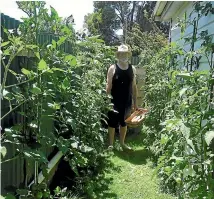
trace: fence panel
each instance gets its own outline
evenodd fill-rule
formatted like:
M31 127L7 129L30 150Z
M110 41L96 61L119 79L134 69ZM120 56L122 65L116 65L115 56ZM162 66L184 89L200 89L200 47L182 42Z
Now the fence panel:
M17 158L13 159L16 156L18 147L20 150L23 146L19 146L9 143L5 143L7 144L2 143L2 146L6 146L7 150L6 157L2 161L12 158L13 160L1 164L1 193L4 194L6 193L5 187L6 188L10 186L19 187L23 183L28 183L33 178L34 174L34 164L30 161L23 158ZM24 117L19 114L18 110L11 113L7 116L1 121L2 131L3 133L5 128L9 128L15 125L19 124L23 126L26 122ZM32 65L31 62L33 58L29 58L21 56L14 57L14 59L10 67L15 73L20 74L21 72L21 67L24 65L26 69L31 69ZM5 40L7 39L5 34L2 28L11 29L17 29L21 22L1 13L1 26L2 24L1 33L1 37ZM5 115L9 110L9 103L5 100L1 100L1 116ZM18 83L16 78L12 73L8 73L6 85L10 85ZM43 128L44 132L51 133L53 132L53 122L48 122L48 128ZM44 147L43 150L47 157L54 151L53 147ZM1 83L4 76L4 69L5 68L1 67ZM27 109L25 105L21 107L19 111L26 112ZM7 63L8 59L4 59L5 63ZM2 62L0 66L3 66ZM42 35L43 37L46 35Z

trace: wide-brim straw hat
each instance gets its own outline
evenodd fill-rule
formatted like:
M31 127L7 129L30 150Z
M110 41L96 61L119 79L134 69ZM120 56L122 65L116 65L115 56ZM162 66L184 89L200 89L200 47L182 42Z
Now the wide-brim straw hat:
M120 53L128 53L129 56L133 55L132 54L128 46L123 44L119 46L118 45L118 49L116 53L115 52L116 56Z

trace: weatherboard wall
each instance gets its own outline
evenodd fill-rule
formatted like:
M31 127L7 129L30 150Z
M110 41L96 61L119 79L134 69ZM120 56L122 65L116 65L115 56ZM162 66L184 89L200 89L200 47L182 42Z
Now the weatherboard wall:
M182 7L181 5L180 9L173 16L172 20L171 37L171 42L175 42L182 46L185 51L190 51L190 42L185 43L183 38L184 38L192 36L193 32L193 27L192 25L188 25L185 30L183 34L181 32L181 28L177 26L178 22L178 18L183 20L186 14L186 19L191 21L198 15L195 13L189 18L188 18L190 14L193 10L193 2L184 2ZM198 32L197 36L203 31L207 30L209 35L214 36L214 18L214 14L209 13L207 16L204 16L199 20L198 25ZM208 61L206 57L202 57L200 61L200 66L199 70L209 70L209 66ZM199 49L201 46L202 41L200 40L195 42L195 50ZM214 8L214 1L211 1L211 2ZM212 41L213 42L214 42L214 38L213 36ZM208 2L203 2L206 3Z

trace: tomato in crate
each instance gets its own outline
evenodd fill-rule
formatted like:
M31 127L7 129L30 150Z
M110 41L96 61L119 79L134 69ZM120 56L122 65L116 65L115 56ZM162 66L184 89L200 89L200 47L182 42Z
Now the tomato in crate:
M140 109L138 109L134 112L132 113L130 117L128 117L125 121L128 127L135 128L141 125L145 117L146 113L148 113L148 109L138 108Z

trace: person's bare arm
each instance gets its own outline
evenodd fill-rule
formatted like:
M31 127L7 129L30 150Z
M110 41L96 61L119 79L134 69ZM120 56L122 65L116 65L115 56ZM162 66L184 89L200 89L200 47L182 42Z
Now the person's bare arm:
M112 80L114 72L114 65L110 66L110 67L107 74L107 81L106 90L107 94L111 94L112 84Z
M136 81L136 70L134 66L133 67L133 72L134 74L132 86L133 100L134 109L136 110L137 108L137 99L138 93Z

